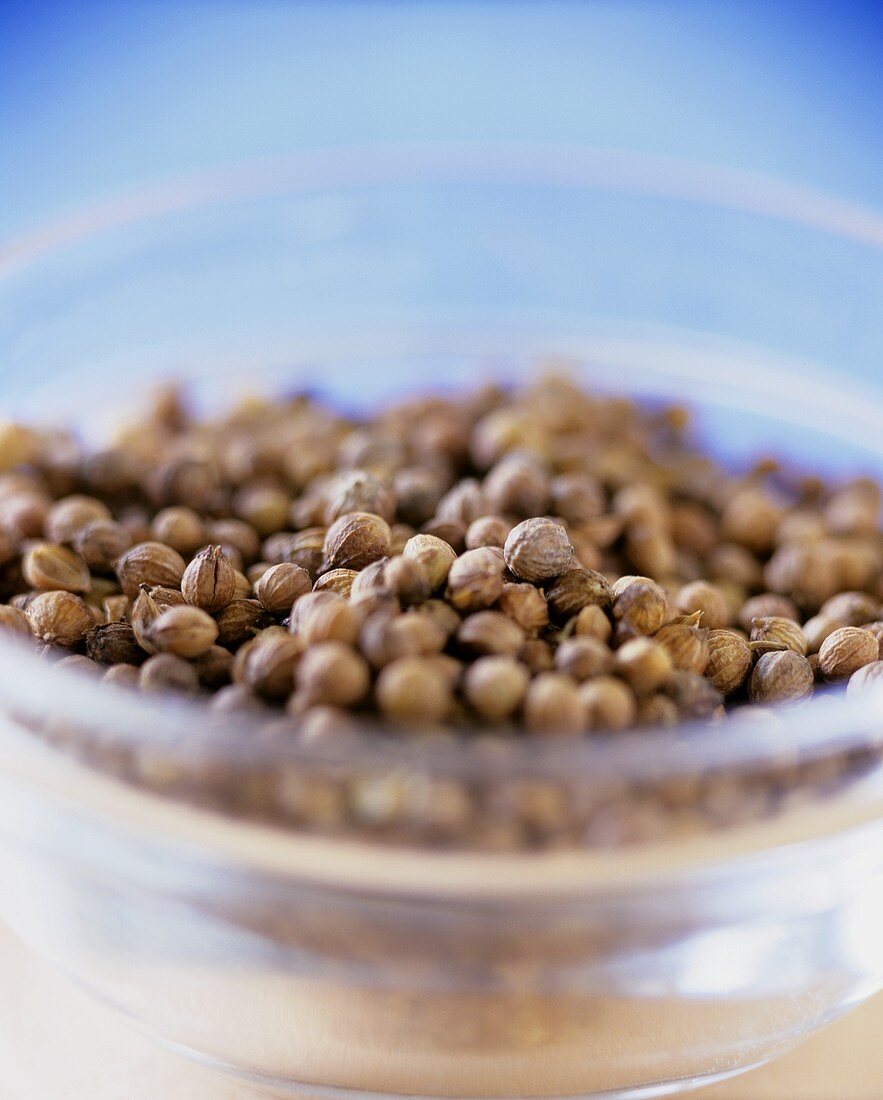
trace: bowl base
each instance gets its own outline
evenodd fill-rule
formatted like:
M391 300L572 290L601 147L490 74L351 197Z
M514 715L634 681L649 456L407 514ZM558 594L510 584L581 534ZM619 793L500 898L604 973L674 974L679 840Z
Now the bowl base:
M359 1089L303 1083L252 1071L229 1064L169 1039L153 1035L163 1046L217 1073L243 1081L268 1096L298 1100L407 1100L653 1100L658 1097L670 1097L711 1086L761 1067L771 1060L773 1056L728 1070L708 1074L593 1092L562 1095L542 1094L494 1096L456 1096L434 1094L366 1091Z

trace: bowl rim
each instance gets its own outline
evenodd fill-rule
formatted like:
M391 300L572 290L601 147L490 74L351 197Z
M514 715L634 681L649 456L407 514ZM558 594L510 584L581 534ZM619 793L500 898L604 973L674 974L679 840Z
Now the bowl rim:
M287 761L340 768L410 768L461 777L517 775L570 777L576 773L651 781L702 769L749 768L795 751L814 756L883 742L883 732L873 733L883 700L883 688L855 698L834 691L801 705L761 716L736 714L710 736L708 726L680 725L673 731L647 730L575 740L478 740L477 745L385 737L375 729L340 744L285 745L244 735L247 717L217 718L197 701L143 696L104 686L68 670L51 670L13 640L0 636L0 653L6 672L8 708L34 706L48 717L58 716L60 706L71 725L91 726L102 739L163 746L173 753L209 752L242 765ZM286 194L411 183L476 183L591 189L663 198L745 212L841 237L883 252L883 214L810 188L746 171L650 153L590 146L430 142L325 148L219 166L141 185L67 212L0 244L0 284L37 265L46 256L132 225L205 208ZM847 406L862 431L883 422L883 397L815 380L809 416ZM790 392L788 365L766 371L767 394ZM182 745L179 730L189 730L188 743ZM883 441L876 454L883 461Z

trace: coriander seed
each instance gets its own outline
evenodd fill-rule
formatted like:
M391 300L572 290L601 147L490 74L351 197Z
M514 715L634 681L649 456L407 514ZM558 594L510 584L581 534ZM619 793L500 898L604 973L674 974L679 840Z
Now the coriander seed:
M102 573L112 572L116 562L131 546L131 538L128 531L121 525L111 520L95 520L80 528L74 537L73 542L74 549L90 570Z
M683 621L670 623L662 627L654 636L654 640L667 650L675 670L702 675L705 671L709 658L708 631L698 625L704 619L703 612L696 612Z
M398 721L417 723L441 721L449 710L452 699L451 692L447 679L437 666L420 657L402 657L385 666L380 672L375 685L376 700L382 714Z
M578 693L583 707L588 730L597 731L622 731L634 725L637 718L637 702L634 694L626 684L611 676L599 676L580 685Z
M605 611L600 606L590 605L583 608L571 622L574 624L574 635L579 636L592 636L604 641L609 641L613 630L610 619Z
M208 546L199 552L185 569L181 581L181 592L187 603L206 612L214 614L224 609L236 597L236 574L230 562L224 554L220 546Z
M799 624L790 619L778 617L765 617L753 619L750 637L751 648L756 652L761 653L777 650L791 650L804 657L807 652L807 641Z
M554 665L558 670L570 676L579 683L607 673L612 669L614 656L608 646L596 638L585 636L565 639L559 644L554 656Z
M614 670L632 689L639 696L649 695L661 688L675 668L667 648L647 637L636 637L624 643L614 656Z
M879 644L874 634L859 627L846 626L836 629L824 641L819 651L819 670L827 681L842 681L847 679L864 666L879 660Z
M618 636L625 638L654 635L668 620L669 608L666 593L662 587L647 577L627 576L616 582L611 588L613 617L617 625Z
M117 664L140 665L147 655L136 639L133 627L127 622L113 622L94 627L86 636L86 653L96 663L110 665Z
M580 567L568 569L562 573L551 583L546 593L550 613L557 622L566 622L582 611L587 606L597 606L605 609L610 605L611 597L610 585L602 574L594 570Z
M721 629L729 625L730 617L728 604L725 596L718 587L706 581L698 580L681 587L676 594L674 602L677 608L686 615L691 615L696 612L702 612L701 626L710 629Z
M369 666L365 660L350 647L338 642L326 642L308 648L297 665L295 678L298 690L310 705L327 705L341 707L349 707L360 703L367 695L371 681Z
M514 622L506 616L499 612L484 610L468 616L461 622L456 635L458 645L468 653L476 655L488 655L492 654L513 656L517 655L525 638L524 631Z
M407 541L403 551L403 557L417 561L426 572L431 591L437 591L447 580L450 569L457 557L453 547L442 539L430 534L417 534Z
M148 541L139 543L124 553L116 565L116 573L124 594L133 599L137 597L140 585L144 584L176 588L180 586L185 567L185 562L179 553L161 543Z
M586 723L585 710L576 684L570 677L558 672L542 672L528 685L523 708L525 725L531 732L540 736L558 736L571 737L581 733Z
M483 656L470 665L465 673L463 690L466 700L485 721L493 723L503 722L515 713L523 701L530 679L530 674L524 664L509 656Z
M40 594L29 603L26 613L35 637L44 642L66 648L74 647L84 641L86 634L96 625L92 613L82 598L67 591L60 590Z
M792 650L779 650L763 653L759 658L749 681L749 697L751 701L762 704L787 703L800 701L813 693L814 677L810 662L804 657Z
M333 522L326 533L324 545L324 563L326 568L342 567L358 570L389 554L391 533L388 522L378 515L362 512L353 512L341 516Z
M30 549L22 558L22 570L25 580L34 588L42 590L61 590L83 594L91 588L91 576L88 568L79 556L64 546L48 543L40 543Z
M542 591L529 583L504 583L497 604L497 609L511 619L529 636L535 636L547 628L549 624L549 613L546 597Z
M460 612L470 612L490 607L497 601L503 590L503 580L504 562L499 552L488 546L467 551L453 562L449 571L446 598L451 605Z
M505 564L515 575L523 580L537 582L557 577L572 565L574 551L566 530L563 525L551 519L535 518L525 520L514 527L507 537L504 547Z
M186 694L196 694L199 688L198 674L195 667L187 661L171 653L157 653L147 659L141 667L138 678L140 691L150 693L174 691Z
M296 600L311 590L312 584L309 573L302 567L290 562L283 562L269 567L254 584L254 595L268 613L276 615L288 614Z
M187 659L193 659L203 654L214 644L218 634L218 626L208 613L196 607L187 606L169 608L159 614L150 626L148 636L153 646L161 652L168 652Z
M244 683L257 695L271 699L286 699L294 689L294 673L305 649L303 639L295 637L280 627L269 627L246 643L237 653L233 663L232 674L234 681Z
M467 551L487 546L502 548L511 529L511 524L499 516L487 515L478 518L471 522L466 531L464 540Z
M730 629L710 630L707 635L708 657L704 673L722 695L731 695L743 685L752 667L753 657L750 645L742 635Z

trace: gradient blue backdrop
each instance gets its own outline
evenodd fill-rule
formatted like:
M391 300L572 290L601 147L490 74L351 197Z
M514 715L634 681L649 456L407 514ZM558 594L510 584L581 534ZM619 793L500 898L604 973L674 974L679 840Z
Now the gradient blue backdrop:
M688 155L783 175L883 208L883 5L878 2L664 2L491 4L339 3L44 2L0 0L0 239L56 210L138 179L210 163L306 146L402 138L497 138L584 141Z

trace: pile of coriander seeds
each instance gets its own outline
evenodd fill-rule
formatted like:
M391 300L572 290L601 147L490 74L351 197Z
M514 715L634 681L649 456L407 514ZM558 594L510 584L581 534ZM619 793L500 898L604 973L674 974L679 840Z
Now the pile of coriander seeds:
M878 528L881 488L868 478L833 485L765 459L734 475L691 446L687 414L680 408L647 409L631 401L592 394L567 378L551 375L515 391L492 385L461 396L416 396L355 419L312 397L247 399L218 419L199 419L174 388L158 392L143 417L120 428L111 448L92 452L67 433L7 424L0 432L0 626L30 640L47 661L92 673L114 688L199 695L214 711L262 713L284 721L295 740L326 739L361 717L412 738L443 730L461 736L565 738L699 721L720 725L734 709L794 703L831 684L859 692L883 675L883 538Z

